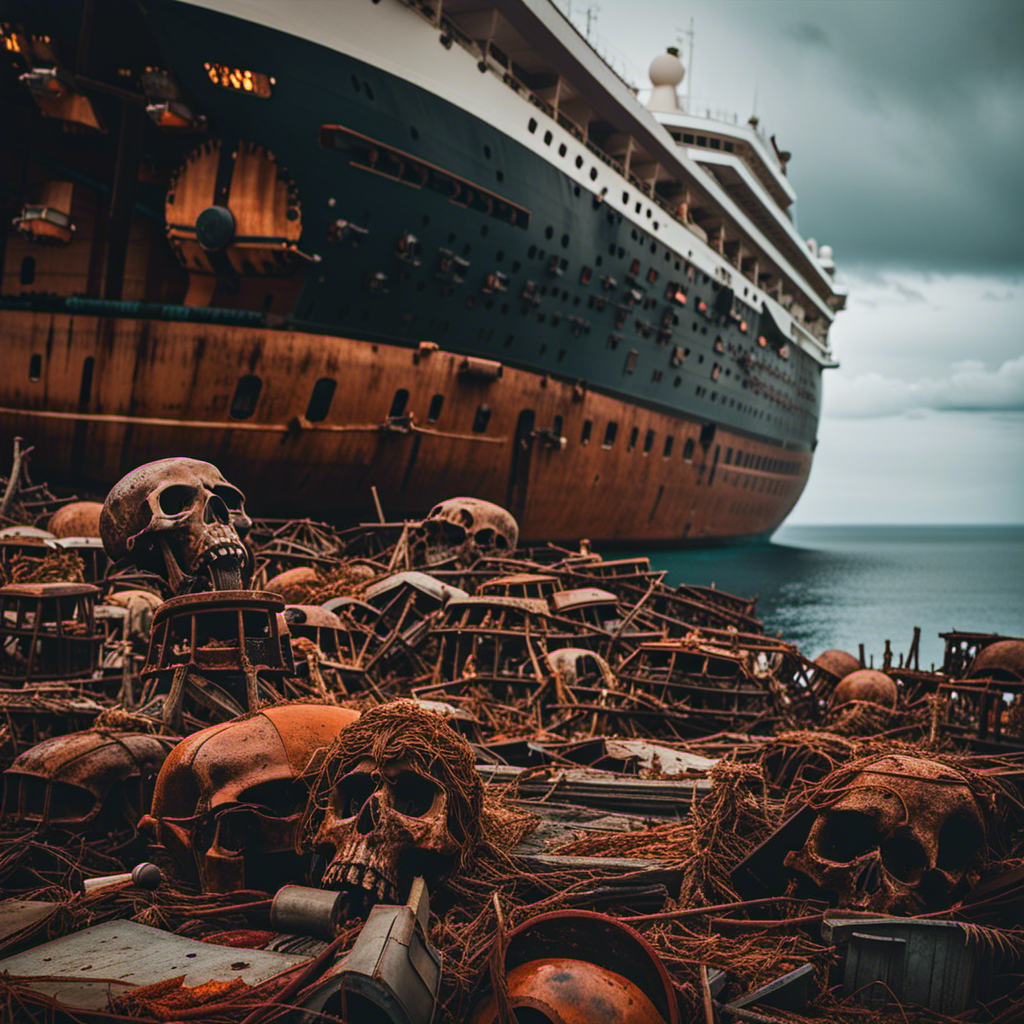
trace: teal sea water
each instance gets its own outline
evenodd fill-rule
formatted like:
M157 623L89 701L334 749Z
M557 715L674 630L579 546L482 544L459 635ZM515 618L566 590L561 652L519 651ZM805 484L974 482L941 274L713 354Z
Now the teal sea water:
M943 642L936 634L954 629L1024 636L1024 526L783 526L769 542L699 550L630 552L650 556L652 567L666 569L668 583L714 584L725 590L748 596L759 595L758 612L768 632L780 632L811 659L829 646L856 652L861 641L879 666L886 638L892 640L894 653L907 652L915 625L922 628L920 661L922 669L942 662Z

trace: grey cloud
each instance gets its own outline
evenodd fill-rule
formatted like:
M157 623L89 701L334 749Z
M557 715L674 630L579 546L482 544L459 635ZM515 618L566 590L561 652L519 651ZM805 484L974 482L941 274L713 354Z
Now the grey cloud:
M831 48L831 42L826 32L818 24L804 21L794 24L785 26L782 30L783 35L802 45L813 47Z
M924 409L971 412L1024 411L1024 356L1004 362L995 369L989 369L979 360L965 360L952 364L945 377L908 380L884 376L876 371L850 378L839 377L830 381L826 394L826 411L829 416L841 418L868 418L888 416Z

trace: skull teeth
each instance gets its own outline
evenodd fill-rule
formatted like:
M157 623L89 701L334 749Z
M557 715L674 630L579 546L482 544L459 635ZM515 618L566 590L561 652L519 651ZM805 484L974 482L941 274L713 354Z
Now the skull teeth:
M321 883L324 887L335 888L346 888L360 890L376 897L378 901L399 901L397 882L368 865L357 863L342 863L335 865L330 865L325 872Z
M248 552L240 543L229 541L212 545L201 552L194 561L192 569L193 572L206 568L221 558L233 557L245 562L248 557Z

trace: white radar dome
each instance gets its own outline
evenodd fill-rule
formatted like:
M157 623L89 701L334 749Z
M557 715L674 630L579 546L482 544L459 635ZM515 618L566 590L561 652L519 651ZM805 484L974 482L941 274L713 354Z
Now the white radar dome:
M649 76L653 87L647 108L653 112L673 113L680 111L676 88L682 82L685 72L682 63L674 53L668 52L659 55L650 63Z
M678 56L667 52L659 55L651 62L649 69L649 76L653 86L678 86L684 78L685 70Z

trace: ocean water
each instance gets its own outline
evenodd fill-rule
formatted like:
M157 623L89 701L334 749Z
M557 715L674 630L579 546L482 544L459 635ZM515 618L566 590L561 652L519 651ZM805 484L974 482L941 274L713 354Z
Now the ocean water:
M769 542L685 551L637 551L650 557L652 567L667 570L666 582L711 585L746 596L759 595L758 612L768 633L778 632L811 659L827 648L837 647L856 654L860 643L880 666L886 638L892 641L894 655L907 652L915 626L921 626L920 662L922 670L942 663L943 643L938 634L952 629L1024 636L1024 526L783 526Z

